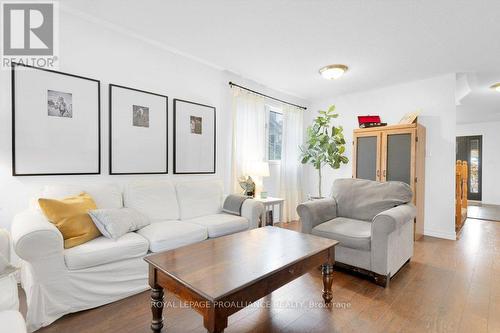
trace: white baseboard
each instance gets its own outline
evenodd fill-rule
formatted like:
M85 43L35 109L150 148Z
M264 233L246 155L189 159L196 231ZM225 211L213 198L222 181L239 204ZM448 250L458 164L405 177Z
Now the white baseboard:
M429 236L445 239L452 240L456 240L456 233L454 232L446 232L424 229L424 235Z

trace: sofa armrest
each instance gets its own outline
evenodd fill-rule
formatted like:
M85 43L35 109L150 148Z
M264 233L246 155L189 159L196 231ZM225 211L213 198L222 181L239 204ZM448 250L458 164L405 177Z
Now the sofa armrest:
M63 255L64 244L62 235L57 228L44 217L40 211L27 210L15 216L11 227L11 231L14 251L21 258L30 262L56 255Z
M247 218L249 222L249 229L253 229L259 227L260 219L264 212L264 205L260 202L252 199L248 199L243 202L241 209L241 216Z
M395 207L380 213L373 218L372 223L372 236L383 233L384 234L389 234L395 230L400 227L405 223L409 221L413 221L416 216L416 209L414 205L409 203Z
M311 233L312 229L316 226L322 223L337 217L337 205L335 199L321 199L317 200L309 201L299 204L297 207L297 212L300 217L301 221L302 232L307 233Z

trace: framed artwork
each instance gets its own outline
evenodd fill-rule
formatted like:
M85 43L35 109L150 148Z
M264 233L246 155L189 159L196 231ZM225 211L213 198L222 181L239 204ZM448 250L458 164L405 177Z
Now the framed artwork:
M174 99L174 174L214 174L216 170L216 108L211 106L178 99Z
M168 174L168 97L163 95L128 87L110 84L109 89L109 171L110 175L129 174Z
M13 63L11 72L12 88L12 172L14 176L73 175L100 174L100 134L100 81L86 77L20 64Z

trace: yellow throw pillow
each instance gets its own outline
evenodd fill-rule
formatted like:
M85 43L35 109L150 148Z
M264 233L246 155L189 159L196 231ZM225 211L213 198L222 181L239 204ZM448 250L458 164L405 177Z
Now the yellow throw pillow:
M100 236L101 234L88 214L88 211L97 208L95 203L91 196L86 193L81 193L80 195L66 198L61 200L40 198L38 201L41 209L49 221L57 227L63 236L64 242L64 248L70 248L82 244Z

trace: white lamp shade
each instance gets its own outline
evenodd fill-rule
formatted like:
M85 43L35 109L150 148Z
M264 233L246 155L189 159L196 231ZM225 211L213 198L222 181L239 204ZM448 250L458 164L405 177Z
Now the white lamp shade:
M269 165L267 162L256 162L256 163L252 165L252 168L249 173L250 173L251 176L268 177L270 176Z

